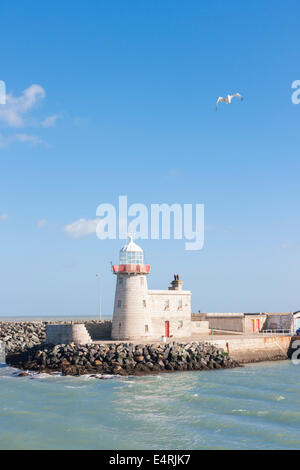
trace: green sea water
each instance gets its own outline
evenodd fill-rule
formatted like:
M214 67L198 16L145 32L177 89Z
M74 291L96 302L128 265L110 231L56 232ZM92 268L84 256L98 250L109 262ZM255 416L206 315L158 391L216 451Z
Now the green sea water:
M14 375L15 370L6 366L0 368L0 449L196 449L300 449L300 366L293 365L290 361L262 363L231 370L162 374L158 376L96 379L85 376L80 378L42 375L21 378Z

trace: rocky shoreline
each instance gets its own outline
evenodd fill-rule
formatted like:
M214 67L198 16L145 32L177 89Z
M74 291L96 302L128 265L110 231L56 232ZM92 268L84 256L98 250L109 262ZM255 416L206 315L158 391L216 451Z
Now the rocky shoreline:
M6 354L14 353L18 353L26 351L45 342L46 338L46 322L28 322L0 321L0 341L4 341L6 352Z
M193 342L186 344L174 342L168 344L164 343L160 344L136 345L130 343L112 344L68 345L42 345L18 354L8 355L7 362L14 366L24 370L43 372L60 372L64 375L70 375L77 376L85 374L140 375L145 375L163 372L222 369L238 367L239 363L231 358L223 351L208 343Z
M64 375L102 374L123 375L144 375L165 372L196 370L208 370L238 367L240 364L221 349L209 343L197 342L182 343L178 342L154 344L111 343L94 343L87 345L57 345L45 344L46 336L46 322L0 322L0 341L4 342L6 350L6 359L7 363L24 371L32 371L52 373L60 372Z

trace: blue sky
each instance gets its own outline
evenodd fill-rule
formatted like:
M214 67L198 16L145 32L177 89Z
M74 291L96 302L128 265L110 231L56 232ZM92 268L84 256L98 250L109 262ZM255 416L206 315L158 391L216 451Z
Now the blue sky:
M300 107L291 103L292 81L300 79L299 32L300 2L267 0L250 2L226 1L129 1L47 2L2 0L0 5L1 27L1 56L0 79L6 82L9 104L0 106L0 315L91 315L97 313L98 305L96 273L101 273L103 289L103 313L112 313L115 279L110 270L110 261L117 262L122 241L101 241L93 234L76 240L65 235L64 227L81 218L93 220L99 203L117 204L119 195L128 195L128 203L205 203L205 246L200 252L187 252L183 241L141 241L152 270L148 283L151 288L166 289L174 273L180 273L186 289L192 289L193 311L293 311L300 308L299 290L300 264L299 181ZM235 101L230 106L222 105L216 114L214 110L216 97L238 91L244 95L244 102Z

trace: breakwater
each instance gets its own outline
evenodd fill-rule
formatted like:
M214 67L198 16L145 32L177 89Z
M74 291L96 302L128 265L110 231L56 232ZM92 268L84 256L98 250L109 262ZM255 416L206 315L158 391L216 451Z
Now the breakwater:
M162 372L220 369L238 367L239 363L233 359L224 351L208 343L194 342L185 344L175 342L168 343L144 345L146 344L135 345L130 343L120 343L81 345L41 345L21 353L8 356L8 362L18 368L42 372L56 372L60 371L65 375L102 374L127 375L144 375Z
M8 322L2 321L0 324L0 340L5 344L6 354L12 353L23 352L36 346L44 342L46 338L45 322Z
M233 358L242 363L247 363L271 361L285 360L289 358L288 352L294 339L289 335L271 335L267 336L262 334L253 336L249 335L245 336L229 337L222 339L215 339L211 342L217 347L222 348Z
M24 352L45 342L46 340L46 326L53 324L50 322L45 322L39 321L33 322L23 321L25 322L7 321L0 321L0 340L5 344L6 354ZM80 324L84 324L92 340L95 340L110 337L111 327L111 321L106 320L102 321L91 320L85 321L76 320L74 321L55 321L53 323L63 325Z
M287 359L291 341L291 337L287 336L264 335L232 336L185 340L174 342L149 344L113 343L108 341L111 329L111 321L84 321L55 321L55 325L64 325L72 328L84 325L89 337L89 344L76 343L74 334L71 341L65 340L55 344L46 344L46 330L51 331L51 322L0 322L0 343L4 344L8 363L24 370L45 371L59 371L66 375L98 374L141 375L165 371L204 370L234 367L242 363Z

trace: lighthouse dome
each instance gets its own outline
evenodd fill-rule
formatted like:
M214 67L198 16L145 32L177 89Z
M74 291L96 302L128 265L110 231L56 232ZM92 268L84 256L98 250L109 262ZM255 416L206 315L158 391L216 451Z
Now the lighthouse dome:
M132 236L130 236L130 240L120 251L120 264L143 264L143 261L144 257L142 248L135 243Z

